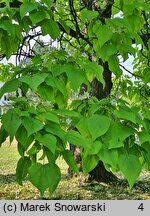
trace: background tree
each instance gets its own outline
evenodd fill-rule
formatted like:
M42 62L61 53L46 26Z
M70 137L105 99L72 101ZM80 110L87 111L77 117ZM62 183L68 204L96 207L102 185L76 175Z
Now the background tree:
M15 136L18 143L18 150L21 157L18 163L16 173L17 180L20 185L27 175L30 181L40 190L41 194L49 187L50 193L54 191L61 177L59 168L56 164L56 159L61 155L74 172L78 173L78 167L71 151L67 149L67 142L80 149L80 154L82 162L82 169L85 175L90 174L91 179L109 181L112 176L111 172L120 170L127 179L131 188L141 171L142 167L149 168L150 162L149 104L148 105L150 76L149 61L149 35L149 14L150 6L149 1L144 0L124 1L120 0L96 1L75 1L71 0L65 1L61 0L53 1L32 1L27 0L23 1L5 1L1 4L0 27L0 44L1 60L5 57L9 59L12 55L16 56L16 65L10 67L12 78L0 89L0 97L6 92L18 91L16 97L11 98L13 106L2 118L0 143L3 143L9 135L11 143ZM134 58L133 71L129 71L123 64L131 54ZM48 44L41 40L41 36L49 38ZM71 130L67 130L71 125ZM40 162L44 159L45 163Z

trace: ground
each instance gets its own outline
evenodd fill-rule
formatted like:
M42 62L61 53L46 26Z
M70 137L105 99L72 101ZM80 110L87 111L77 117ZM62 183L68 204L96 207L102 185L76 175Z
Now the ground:
M84 199L89 200L87 199L96 200L96 199L103 200L126 200L124 199L131 200L150 200L150 172L143 171L140 176L132 190L130 190L126 180L122 178L122 176L117 173L118 176L121 180L112 184L107 184L95 182L90 182L86 181L86 178L82 176L74 177L72 179L68 179L67 172L68 167L62 159L59 159L58 162L59 166L61 166L62 174L62 179L57 189L53 195L49 197L48 192L45 192L44 197L46 199L56 199L60 200L60 199L64 200L66 199L70 200L75 199ZM37 189L28 181L24 181L23 187L18 185L15 178L15 170L17 162L19 158L16 147L16 143L13 143L10 147L7 141L0 149L0 156L1 160L0 167L0 199L5 199L16 200L23 199L21 200L38 199L42 199Z

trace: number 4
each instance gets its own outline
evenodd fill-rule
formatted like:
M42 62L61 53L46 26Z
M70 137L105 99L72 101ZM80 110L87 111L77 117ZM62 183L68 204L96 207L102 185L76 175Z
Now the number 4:
M139 210L143 211L144 209L143 203L141 203L138 208Z

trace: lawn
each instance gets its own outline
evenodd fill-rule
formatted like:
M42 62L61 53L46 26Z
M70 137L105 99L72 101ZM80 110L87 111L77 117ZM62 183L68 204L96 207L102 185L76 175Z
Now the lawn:
M117 182L109 184L94 182L88 182L85 177L81 176L71 178L73 179L68 179L67 171L68 167L62 159L59 159L57 163L58 163L61 168L62 174L62 179L57 189L53 195L49 197L48 192L45 192L44 197L48 199L63 199L61 200L68 199L94 199L107 200L107 199L111 200L118 199L122 200L126 199L130 200L131 199L137 199L146 200L150 199L150 172L143 171L132 190L129 189L128 185L126 180L122 179ZM19 158L17 151L16 143L15 142L10 146L8 140L0 149L0 156L1 160L0 167L0 199L13 199L15 200L20 199L24 200L25 199L41 199L40 195L38 191L30 182L26 180L23 185L24 186L19 186L16 181L15 176L15 170L17 162Z

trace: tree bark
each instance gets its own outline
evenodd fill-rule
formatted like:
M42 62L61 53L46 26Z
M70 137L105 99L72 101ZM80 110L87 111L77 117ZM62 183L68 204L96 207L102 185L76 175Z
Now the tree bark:
M118 179L117 178L112 172L108 172L105 168L105 167L102 161L99 161L98 165L89 173L88 181L89 179L89 181L96 180L94 181L109 183L114 181Z
M101 100L101 99L109 97L110 95L113 84L112 83L112 73L109 69L108 64L107 62L103 63L99 59L99 65L100 63L103 67L104 68L103 77L105 81L105 88L103 88L103 85L95 78L92 82L91 87L92 85L92 91L91 93L93 97L94 95L97 99ZM89 173L89 180L93 180L105 182L109 182L114 180L118 178L112 173L106 170L102 161L99 161L98 165Z
M99 100L109 97L110 95L113 84L112 83L112 73L109 69L108 64L107 62L103 63L100 59L99 62L99 64L103 66L104 70L103 73L103 77L105 81L105 85L104 89L103 86L95 77L91 84L92 89L91 91L91 95L96 97ZM105 182L107 183L116 180L117 178L112 172L108 172L105 168L105 167L102 161L99 161L98 165L89 173L89 177L88 180L90 181L95 180L101 182ZM81 159L79 147L74 146L70 144L70 150L72 151L80 171L82 171L82 168ZM81 87L81 92L79 93L83 94L86 90L86 86L84 85L82 86ZM68 172L70 177L72 177L73 173L69 168ZM76 128L72 128L70 129L77 130Z
M110 95L113 84L112 83L112 73L109 69L108 62L102 62L101 58L100 60L99 58L98 64L102 66L104 69L103 73L103 77L105 81L105 86L103 89L103 85L104 84L100 83L95 77L91 84L92 89L91 91L91 95L96 97L99 100L109 97ZM85 7L89 10L94 10L99 12L99 18L102 23L105 24L105 18L109 18L111 17L112 9L112 5L114 4L114 0L109 0L107 4L106 5L105 9L101 10L101 8L99 8L99 4L97 4L97 1L85 0L82 1ZM109 172L106 170L102 161L99 161L98 165L89 173L89 180L93 180L107 182L111 181L117 178L115 176L113 173ZM78 165L81 171L82 167L81 164L81 160L78 147L73 147L72 149L72 145L70 145L70 149L71 149L74 155Z

